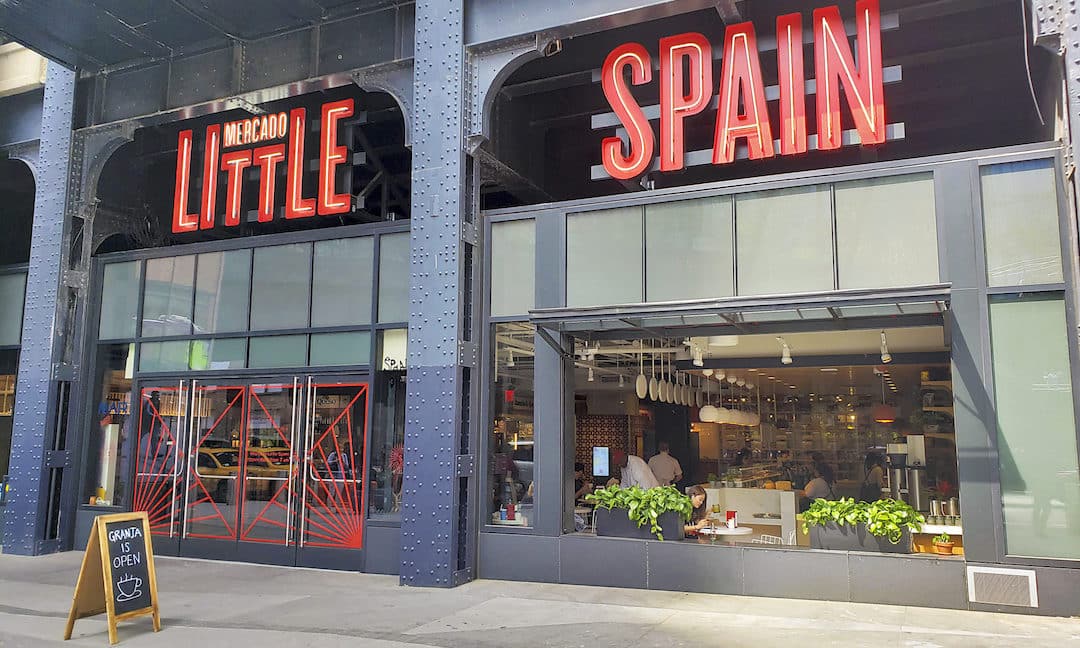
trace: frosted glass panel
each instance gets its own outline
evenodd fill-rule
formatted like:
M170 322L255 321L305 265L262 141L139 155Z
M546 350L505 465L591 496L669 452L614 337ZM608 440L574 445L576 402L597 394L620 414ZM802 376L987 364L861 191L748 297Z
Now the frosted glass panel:
M1053 163L1049 160L1039 160L998 165L981 168L982 201L984 220L988 279L990 286L1026 285L1063 282L1058 209Z
M646 206L645 225L646 299L651 302L722 297L734 295L732 223L731 197L725 196Z
M257 330L308 327L308 308L311 279L311 244L305 243L261 248L254 250L251 314L251 330Z
M131 338L135 336L138 299L141 269L141 261L107 264L104 270L99 329L99 339Z
M314 277L312 299L312 326L341 326L371 323L374 245L372 236L346 239L315 242Z
M939 283L937 232L932 173L840 183L835 185L836 220L839 285L840 289L880 288L929 285Z
M7 345L20 345L21 332L25 294L26 274L22 273L0 275L0 346Z
M142 336L149 337L192 334L192 308L195 262L194 255L152 259L146 262L146 278L144 286Z
M491 316L526 315L535 305L535 220L521 220L492 224L491 247Z
M307 351L308 335L286 335L284 336L258 337L250 340L248 364L250 368L299 367L307 366Z
M311 335L310 366L366 365L370 362L370 332L346 332L343 333L315 334Z
M1064 301L1058 299L996 300L990 303L992 350L1002 497L1007 553L1014 555L1069 559L1080 559L1080 525L1076 522L1080 503L1076 433Z
M237 250L202 254L198 257L195 305L195 325L198 333L244 331L247 327L251 271L252 250Z
M384 235L380 239L379 288L378 322L404 322L408 320L410 235L407 231L400 234Z
M764 295L824 291L833 290L833 256L830 191L827 185L744 194L736 197L737 281L739 295Z
M146 372L183 371L189 369L190 359L190 341L169 341L167 342L151 342L140 344L139 371Z
M643 301L642 262L642 207L629 207L567 215L567 306L582 306L639 303Z

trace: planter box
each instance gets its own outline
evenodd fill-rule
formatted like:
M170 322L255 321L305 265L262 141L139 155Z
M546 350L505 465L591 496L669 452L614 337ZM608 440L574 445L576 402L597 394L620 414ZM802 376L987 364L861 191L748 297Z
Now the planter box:
M594 520L597 536L619 537L649 540L657 540L656 536L651 532L648 522L640 527L627 517L627 509L615 509L597 508L594 513ZM667 512L660 515L658 522L662 528L662 532L665 541L674 540L682 540L684 536L684 524L677 512Z
M854 527L849 525L837 525L833 521L824 526L810 526L809 533L811 547L818 549L891 553L912 553L912 542L910 530L905 529L898 543L894 544L884 537L877 537L867 532L865 525L861 524Z

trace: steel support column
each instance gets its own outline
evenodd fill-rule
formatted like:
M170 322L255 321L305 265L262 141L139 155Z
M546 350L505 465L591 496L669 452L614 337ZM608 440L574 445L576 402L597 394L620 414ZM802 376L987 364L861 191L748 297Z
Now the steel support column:
M402 518L401 584L449 587L474 578L475 516L470 514L474 494L473 461L474 445L470 417L476 380L472 303L473 284L478 273L473 271L476 227L472 227L468 169L463 144L464 120L464 0L420 0L416 5L413 153L409 361Z
M54 372L63 343L58 341L59 293L65 224L65 213L76 79L76 73L54 64L49 64L43 104L32 237L12 438L12 450L7 510L4 520L4 552L28 555L40 553L57 544L62 513L60 498L62 479L68 461L64 446L56 440L56 415L57 383Z

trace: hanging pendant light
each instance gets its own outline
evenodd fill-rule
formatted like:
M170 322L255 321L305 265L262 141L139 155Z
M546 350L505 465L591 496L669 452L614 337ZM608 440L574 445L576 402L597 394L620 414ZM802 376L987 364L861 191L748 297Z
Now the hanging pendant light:
M882 374L880 377L882 388L882 400L881 404L875 406L872 411L872 415L875 422L883 424L890 424L895 422L896 418L896 409L885 402L885 384L884 377Z
M717 408L711 404L711 390L710 388L711 380L706 382L706 405L701 408L699 412L699 419L703 422L708 422L710 423L717 422Z
M695 391L695 400L696 406L700 408L703 402L703 396L701 388L701 380L699 380L697 389Z
M648 381L643 372L643 343L639 339L639 374L635 382L635 388L638 399L644 399L648 394Z
M731 411L724 407L723 400L723 380L719 380L720 385L719 406L717 409L717 413L716 422L722 424L731 424Z
M656 356L655 358L655 352L651 354L651 370L652 376L648 385L648 393L650 400L657 401L659 394L659 383L656 377L656 369L655 364Z

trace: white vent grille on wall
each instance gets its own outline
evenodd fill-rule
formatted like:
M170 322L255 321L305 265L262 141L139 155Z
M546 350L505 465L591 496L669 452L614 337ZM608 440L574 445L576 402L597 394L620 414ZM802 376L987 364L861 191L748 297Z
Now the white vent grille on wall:
M1030 607L1035 608L1039 607L1036 580L1036 573L1032 570L968 566L967 571L968 597L970 602L999 605Z

